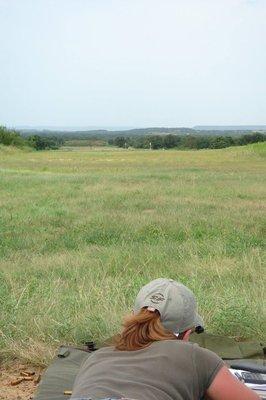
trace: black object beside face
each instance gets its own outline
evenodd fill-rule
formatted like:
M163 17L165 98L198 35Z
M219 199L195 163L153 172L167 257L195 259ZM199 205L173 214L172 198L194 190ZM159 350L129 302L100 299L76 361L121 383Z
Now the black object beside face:
M199 334L204 332L204 328L203 327L199 325L199 326L196 327L195 330L196 333Z

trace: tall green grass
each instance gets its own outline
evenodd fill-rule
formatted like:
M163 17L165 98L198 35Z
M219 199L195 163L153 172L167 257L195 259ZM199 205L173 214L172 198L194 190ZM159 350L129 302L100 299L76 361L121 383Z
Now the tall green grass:
M48 362L57 346L62 343L80 343L89 339L103 340L118 330L124 313L130 312L135 295L142 285L152 279L163 276L177 279L190 287L195 293L208 331L244 339L253 337L265 340L265 279L264 258L265 196L265 143L251 146L218 150L192 151L138 151L97 149L68 151L31 152L0 148L0 337L0 350L3 357L16 357L44 364Z

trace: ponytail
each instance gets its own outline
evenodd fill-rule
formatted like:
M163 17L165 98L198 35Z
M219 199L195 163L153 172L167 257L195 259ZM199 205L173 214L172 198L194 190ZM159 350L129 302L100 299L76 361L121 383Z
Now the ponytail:
M148 346L153 342L163 340L173 340L177 337L171 332L166 330L162 325L160 321L160 315L158 311L150 311L146 308L142 308L138 314L131 315L125 318L123 326L124 328L122 332L119 336L116 341L115 348L118 350L124 350L131 351L138 350L144 348Z

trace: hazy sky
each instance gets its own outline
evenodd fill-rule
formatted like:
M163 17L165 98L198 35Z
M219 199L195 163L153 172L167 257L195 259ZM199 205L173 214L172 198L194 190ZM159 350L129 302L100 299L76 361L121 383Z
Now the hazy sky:
M266 124L266 0L55 0L0 0L0 125L93 126L103 127L118 126L138 127L143 126L192 126L198 124Z

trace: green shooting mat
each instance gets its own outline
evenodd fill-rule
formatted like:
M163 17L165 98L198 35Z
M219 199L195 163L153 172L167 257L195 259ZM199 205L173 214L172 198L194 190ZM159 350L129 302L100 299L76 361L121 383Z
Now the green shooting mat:
M48 367L42 378L34 398L36 400L67 400L71 396L63 393L66 391L71 391L77 374L82 364L93 353L84 350L66 346L61 346L57 354L54 359ZM210 349L224 359L229 366L238 363L248 362L266 368L266 365L263 344L257 341L252 341L238 342L231 338L204 333L198 335L196 334L191 335L191 341L197 343L202 347Z

